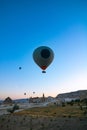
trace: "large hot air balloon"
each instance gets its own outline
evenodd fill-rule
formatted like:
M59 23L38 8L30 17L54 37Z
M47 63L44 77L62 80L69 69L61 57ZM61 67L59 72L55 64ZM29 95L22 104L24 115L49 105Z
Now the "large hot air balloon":
M41 46L37 48L36 48L33 53L33 58L36 64L43 70L42 73L46 73L46 71L45 71L48 66L50 65L53 60L54 56L54 54L51 48L50 48L46 46Z

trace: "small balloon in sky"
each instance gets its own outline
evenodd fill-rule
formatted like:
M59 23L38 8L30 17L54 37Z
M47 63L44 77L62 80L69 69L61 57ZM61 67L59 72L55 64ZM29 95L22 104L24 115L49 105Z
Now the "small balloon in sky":
M33 58L36 64L43 70L42 73L46 73L46 71L45 71L47 68L52 62L54 58L54 53L52 49L46 46L41 46L37 48L36 48L33 53Z
M21 68L23 67L19 67L19 70L23 69Z
M26 95L26 93L23 94Z

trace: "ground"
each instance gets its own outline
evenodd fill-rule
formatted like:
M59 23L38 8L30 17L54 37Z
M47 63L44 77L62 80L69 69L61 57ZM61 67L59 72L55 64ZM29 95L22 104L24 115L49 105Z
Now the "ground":
M87 130L87 118L82 118L84 117L79 118L75 117L33 117L26 115L5 115L4 117L4 115L0 117L0 130Z
M78 106L74 105L75 106L70 106L70 105L62 107L63 106L55 106L56 105L52 106L40 107L28 108L25 110L20 111L15 113L10 114L5 114L0 116L0 130L87 130L87 116L86 109L83 109Z

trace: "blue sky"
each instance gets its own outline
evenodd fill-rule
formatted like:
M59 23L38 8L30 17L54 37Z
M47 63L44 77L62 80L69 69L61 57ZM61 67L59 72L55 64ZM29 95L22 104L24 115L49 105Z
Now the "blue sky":
M84 0L45 0L0 0L0 99L3 99L9 96L13 99L16 98L23 98L33 96L42 96L43 92L47 96L55 96L60 93L74 91L83 89L87 89L87 2ZM54 52L55 56L53 61L51 65L47 69L47 74L42 74L40 69L34 62L32 56L34 49L40 46L47 46L51 48ZM20 71L18 68L20 65L22 68ZM35 91L35 94L32 92ZM26 95L23 93L26 92Z

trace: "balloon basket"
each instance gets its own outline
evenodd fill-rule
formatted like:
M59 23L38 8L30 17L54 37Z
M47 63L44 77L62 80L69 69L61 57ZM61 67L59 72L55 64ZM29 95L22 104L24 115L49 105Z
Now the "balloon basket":
M46 73L46 71L42 71L42 73Z

